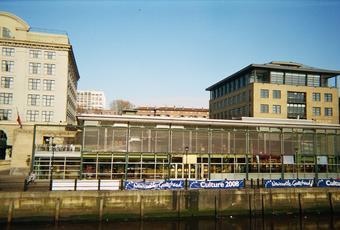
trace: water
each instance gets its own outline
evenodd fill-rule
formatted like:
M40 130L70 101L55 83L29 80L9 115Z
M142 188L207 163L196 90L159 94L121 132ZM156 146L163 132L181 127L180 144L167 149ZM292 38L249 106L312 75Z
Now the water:
M75 223L71 222L62 222L57 224L45 223L14 223L10 225L2 224L0 225L0 229L9 230L25 230L29 229L40 230L50 229L59 230L107 230L111 229L134 230L138 229L149 230L192 230L196 229L200 230L245 229L276 229L280 230L309 229L323 229L327 230L336 229L340 229L340 216L323 214L321 215L305 215L301 217L298 215L270 216L262 218L263 217L258 217L230 216L216 219L212 218L190 218L183 220L160 220L136 221L98 222L79 222Z

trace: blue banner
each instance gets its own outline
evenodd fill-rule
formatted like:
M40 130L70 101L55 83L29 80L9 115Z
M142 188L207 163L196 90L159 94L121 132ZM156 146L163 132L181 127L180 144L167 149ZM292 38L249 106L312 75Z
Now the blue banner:
M336 179L319 179L317 183L317 186L320 187L340 187L340 180Z
M219 189L238 188L243 188L244 186L244 181L242 180L190 180L189 183L189 188L192 189Z
M264 180L264 187L267 188L288 188L293 187L291 188L300 187L313 187L313 184L314 180L312 179L289 179L283 180L278 179L276 180Z
M157 190L176 189L184 189L185 184L184 181L185 180L167 180L165 181L126 181L124 182L124 186L125 190Z

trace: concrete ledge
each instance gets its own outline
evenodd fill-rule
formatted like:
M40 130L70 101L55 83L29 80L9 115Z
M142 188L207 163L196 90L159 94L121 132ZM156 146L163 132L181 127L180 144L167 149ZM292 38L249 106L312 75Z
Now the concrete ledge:
M0 222L6 222L31 220L42 220L53 221L83 219L99 220L126 219L171 218L184 218L188 216L216 216L239 215L263 215L301 213L331 213L340 212L340 190L335 188L318 188L286 189L260 189L196 190L150 191L63 191L41 192L0 192Z

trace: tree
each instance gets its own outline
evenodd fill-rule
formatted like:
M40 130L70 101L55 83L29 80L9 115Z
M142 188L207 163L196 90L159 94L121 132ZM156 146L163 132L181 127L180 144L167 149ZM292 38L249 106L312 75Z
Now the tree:
M119 99L115 100L113 100L110 105L111 110L112 110L117 114L121 115L123 111L124 110L129 109L133 109L135 106L130 102L125 100Z

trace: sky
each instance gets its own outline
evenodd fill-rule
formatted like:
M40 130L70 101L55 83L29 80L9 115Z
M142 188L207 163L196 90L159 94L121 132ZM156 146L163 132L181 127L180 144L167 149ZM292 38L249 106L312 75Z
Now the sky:
M10 12L22 18L32 27L66 31L69 36L77 62L80 78L77 89L104 91L109 105L110 101L117 99L125 99L138 106L167 106L208 108L209 93L204 89L252 63L262 64L272 61L292 61L320 68L340 70L340 1L318 1L314 0L286 1L169 1L122 1L56 0L52 1L34 0L0 0L0 11Z

